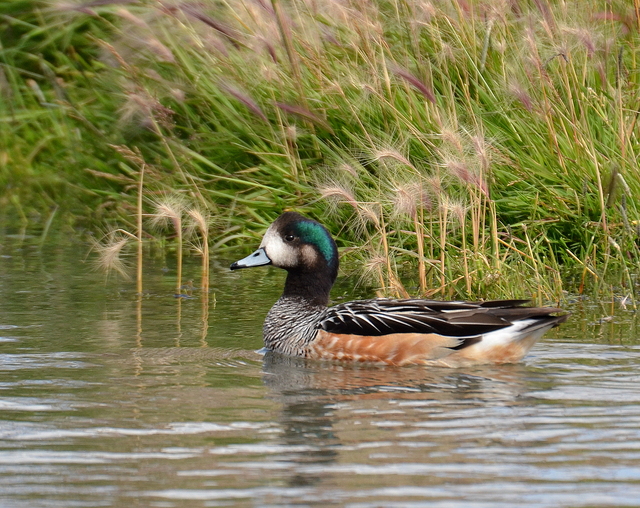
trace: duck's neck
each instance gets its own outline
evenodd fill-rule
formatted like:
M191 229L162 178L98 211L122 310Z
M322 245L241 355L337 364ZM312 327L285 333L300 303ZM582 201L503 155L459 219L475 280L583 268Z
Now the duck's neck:
M313 306L328 306L330 290L334 283L335 277L322 272L301 270L290 270L288 272L282 297L285 298L300 298L306 301Z

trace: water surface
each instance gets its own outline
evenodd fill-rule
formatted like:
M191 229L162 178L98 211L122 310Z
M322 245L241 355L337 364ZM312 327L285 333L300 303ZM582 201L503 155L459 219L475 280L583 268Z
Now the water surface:
M229 272L230 259L213 262L211 293L207 299L195 285L189 299L174 298L173 259L150 260L145 267L145 297L137 299L134 283L105 277L84 262L87 246L71 241L41 247L35 238L1 238L0 243L0 507L198 507L203 506L494 507L547 507L640 506L640 348L634 312L618 304L572 303L572 321L549 333L521 364L461 371L418 367L392 368L334 365L260 354L262 318L281 290L283 274L271 268ZM366 296L351 289L351 280L342 279L333 294L337 298ZM186 278L198 279L197 259L186 266Z

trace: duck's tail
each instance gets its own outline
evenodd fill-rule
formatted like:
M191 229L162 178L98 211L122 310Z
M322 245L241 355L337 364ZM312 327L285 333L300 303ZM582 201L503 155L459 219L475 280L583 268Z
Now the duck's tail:
M535 343L539 339L550 329L562 323L568 319L568 314L557 316L551 316L547 315L513 321L511 325L504 328L486 333L481 336L471 338L460 346L450 355L440 361L449 366L463 366L471 364L492 363L515 363L521 360L529 351Z

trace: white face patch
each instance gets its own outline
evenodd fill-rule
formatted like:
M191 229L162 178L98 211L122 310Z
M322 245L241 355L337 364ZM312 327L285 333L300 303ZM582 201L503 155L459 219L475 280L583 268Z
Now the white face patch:
M285 268L291 268L297 266L299 263L299 257L298 252L292 245L285 243L280 235L271 225L266 232L260 245L265 251L274 266Z

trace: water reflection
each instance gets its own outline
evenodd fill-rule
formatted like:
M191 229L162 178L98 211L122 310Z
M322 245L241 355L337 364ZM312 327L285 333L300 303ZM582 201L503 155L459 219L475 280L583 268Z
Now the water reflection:
M269 387L276 398L284 403L293 399L313 397L319 399L328 398L332 400L369 399L412 399L419 398L445 401L469 399L479 401L500 400L507 402L514 400L527 390L526 382L531 373L526 367L520 364L499 366L480 366L462 371L437 367L409 366L403 368L369 365L355 365L312 361L268 352L264 358L263 368L265 385Z
M211 294L193 288L190 299L174 299L175 278L151 260L145 266L145 295L139 298L129 282L105 279L77 262L82 249L45 246L31 249L26 241L17 248L0 242L0 347L0 504L18 508L73 506L347 506L369 508L402 506L469 507L635 506L640 498L640 351L635 314L622 306L576 301L571 321L547 335L521 364L460 370L414 367L395 368L313 362L272 354L260 357L262 319L282 288L282 274L274 269L232 274L225 263L213 264ZM342 289L350 298L361 297L343 283Z
M525 366L479 367L468 373L439 368L410 367L399 369L386 366L364 366L314 362L270 352L265 355L263 363L263 381L269 390L269 397L281 406L278 416L278 423L282 429L281 439L286 448L304 446L302 452L290 453L287 484L293 487L307 487L325 483L327 475L345 470L345 456L352 452L359 454L366 449L371 457L390 459L392 463L414 462L416 458L410 450L433 449L420 457L419 463L430 463L429 454L434 453L433 464L442 462L438 455L455 453L461 442L459 429L477 436L478 430L469 432L469 425L492 428L496 424L485 413L492 407L515 407L527 399L533 385L550 389L554 386L553 378L534 374ZM399 467L410 474L411 468L406 464ZM355 472L357 466L348 466L348 474Z

